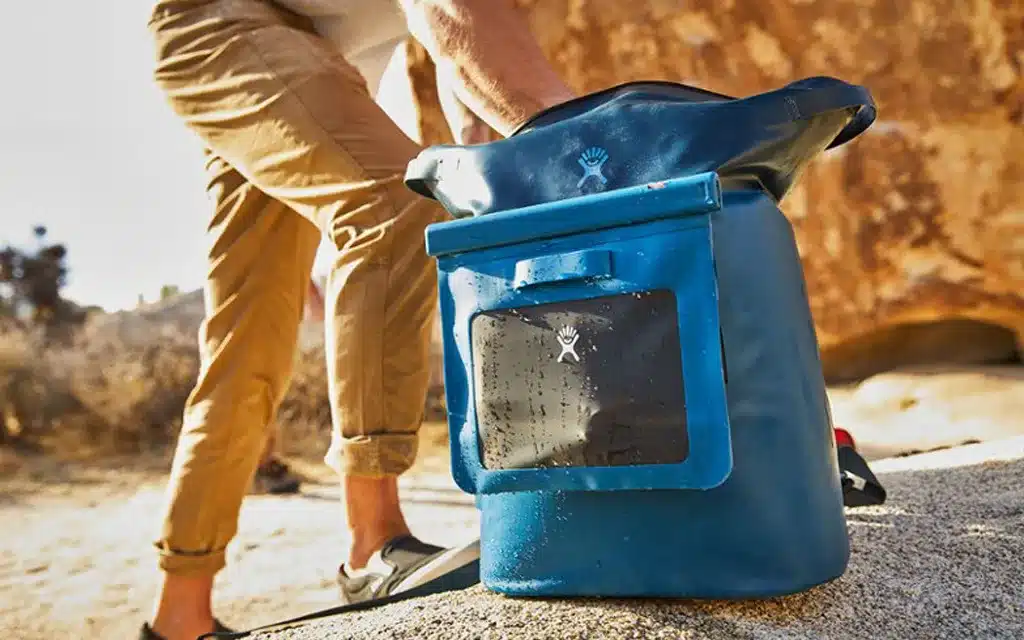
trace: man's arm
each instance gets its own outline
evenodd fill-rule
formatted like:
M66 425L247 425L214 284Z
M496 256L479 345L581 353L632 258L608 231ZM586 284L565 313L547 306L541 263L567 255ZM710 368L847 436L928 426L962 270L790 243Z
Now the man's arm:
M523 16L510 0L401 0L412 35L423 44L431 56L444 85L451 87L461 101L504 137L508 136L524 121L538 111L573 98L574 94L549 64L535 40Z
M491 141L493 132L492 128L463 103L456 95L454 91L438 77L437 87L440 106L455 143L461 145L470 145L483 143Z

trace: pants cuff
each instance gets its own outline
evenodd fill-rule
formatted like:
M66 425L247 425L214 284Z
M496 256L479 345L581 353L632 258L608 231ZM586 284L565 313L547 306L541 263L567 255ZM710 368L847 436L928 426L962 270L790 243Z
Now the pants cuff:
M214 575L226 566L226 555L225 550L209 552L184 552L172 550L165 545L156 544L159 554L159 568L168 574L193 577L208 576Z
M415 461L418 450L419 438L417 433L410 434L379 434L340 439L335 439L325 457L325 463L341 475L368 477L387 477L400 475L409 469Z

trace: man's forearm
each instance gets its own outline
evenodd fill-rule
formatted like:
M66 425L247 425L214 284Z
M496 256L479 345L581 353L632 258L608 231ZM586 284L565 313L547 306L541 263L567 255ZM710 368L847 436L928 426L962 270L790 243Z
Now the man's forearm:
M461 101L504 137L536 112L574 97L574 93L553 70L534 39L524 18L510 0L402 0L412 34L428 51L445 83L453 89Z
M437 84L439 102L446 121L452 134L453 139L456 144L467 145L484 143L492 140L493 129L462 102L455 94L453 89L439 77Z

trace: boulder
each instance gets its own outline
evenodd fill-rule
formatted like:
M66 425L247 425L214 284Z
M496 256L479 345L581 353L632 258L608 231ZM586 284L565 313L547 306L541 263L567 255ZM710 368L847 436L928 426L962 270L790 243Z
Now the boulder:
M869 87L879 105L879 121L856 142L823 155L810 166L782 205L795 230L827 372L832 377L866 376L894 365L938 362L999 361L1017 358L1024 331L1024 160L1024 5L993 0L884 2L880 0L716 0L624 2L617 0L519 0L545 53L576 91L588 92L630 80L661 79L682 82L737 96L763 92L807 76L828 75ZM420 46L410 41L405 56L408 86L419 107L402 126L425 145L451 141L439 105L432 63ZM947 339L929 339L931 350L905 350L907 331L948 321L974 324L974 342L952 342L963 330L954 327Z
M841 578L806 592L762 601L584 598L512 598L492 593L479 586L255 633L254 640L496 640L500 639L571 640L682 638L689 640L808 638L1020 638L1024 634L1023 595L1019 574L1020 487L1024 479L1024 437L877 463L876 467L891 496L884 506L847 510L851 552L849 568ZM462 532L451 524L445 539ZM251 596L243 606L252 607Z

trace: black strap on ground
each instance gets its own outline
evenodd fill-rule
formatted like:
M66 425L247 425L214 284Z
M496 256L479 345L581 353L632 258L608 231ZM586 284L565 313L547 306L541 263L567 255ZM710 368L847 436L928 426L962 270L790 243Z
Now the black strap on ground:
M307 614L287 620L240 632L215 632L203 635L197 640L229 640L247 638L264 631L281 630L292 626L342 614L363 611L414 598L451 591L466 589L479 583L479 561L477 560L451 572L410 590L378 599L335 607ZM869 506L882 504L886 498L886 491L870 469L866 461L851 447L838 447L838 455L842 484L844 506L851 507Z
M844 507L857 507L879 505L885 502L887 495L886 491L869 467L867 463L854 448L844 446L838 448L839 467L840 467Z
M341 614L363 611L409 599L451 591L466 589L479 583L479 561L477 560L455 570L407 591L373 600L338 606L241 632L213 632L201 636L196 640L218 640L248 638L255 634L272 630L281 630L291 626Z

